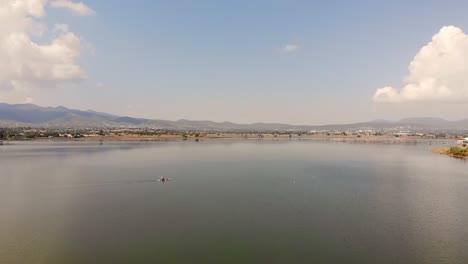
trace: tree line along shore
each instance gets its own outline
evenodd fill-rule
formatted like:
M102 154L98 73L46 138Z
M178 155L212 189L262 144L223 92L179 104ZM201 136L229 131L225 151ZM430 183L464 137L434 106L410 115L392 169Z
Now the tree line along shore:
M389 133L375 132L345 131L310 132L300 131L234 131L230 132L222 131L211 131L207 132L203 131L186 131L164 130L151 130L99 129L76 130L72 129L55 130L45 129L0 129L0 140L63 140L68 141L72 140L77 141L110 140L114 141L125 140L132 140L181 139L223 138L345 138L380 139L458 139L461 135L453 134L445 134L441 133L435 134L409 133Z

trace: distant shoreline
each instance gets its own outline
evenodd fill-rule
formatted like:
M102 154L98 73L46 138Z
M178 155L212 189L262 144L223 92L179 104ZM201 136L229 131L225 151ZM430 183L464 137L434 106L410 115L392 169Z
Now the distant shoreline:
M440 138L425 136L401 136L397 137L390 135L345 135L337 135L315 134L311 135L305 134L300 136L296 134L292 135L264 134L251 134L229 133L219 133L215 134L205 134L197 136L193 135L177 135L163 134L158 136L152 135L123 135L101 136L93 136L77 138L57 137L52 138L40 137L29 140L34 141L143 141L147 140L148 141L166 139L197 140L207 139L240 138L254 139L267 138L281 138L285 139L289 138L320 139L379 139L410 140L417 140L426 139L434 140L455 139L455 137L450 137ZM29 141L28 139L23 141Z

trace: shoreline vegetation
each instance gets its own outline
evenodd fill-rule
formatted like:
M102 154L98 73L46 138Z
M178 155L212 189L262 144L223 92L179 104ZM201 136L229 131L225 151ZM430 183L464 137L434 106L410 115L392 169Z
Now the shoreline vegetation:
M434 153L447 155L456 158L464 159L468 158L468 148L464 147L457 146L454 146L450 147L444 147L434 148L430 150Z
M185 134L169 134L147 135L136 134L112 135L99 135L75 137L74 136L48 137L20 138L10 138L9 141L147 141L163 139L167 139L198 140L202 139L243 138L255 139L264 138L298 138L311 139L315 138L320 139L382 139L407 140L430 139L434 140L447 139L454 139L457 137L445 137L423 136L410 135L406 136L384 135L347 135L325 134L286 134L264 133L201 133Z

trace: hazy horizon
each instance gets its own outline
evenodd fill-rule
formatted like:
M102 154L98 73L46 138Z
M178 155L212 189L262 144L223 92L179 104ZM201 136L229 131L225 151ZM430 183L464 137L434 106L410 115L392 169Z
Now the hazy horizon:
M380 119L396 120L408 117L436 117L454 120L466 118L464 112L468 104L468 37L464 32L468 27L468 20L463 12L468 5L465 1L452 1L448 4L419 1L409 3L402 1L387 2L359 1L351 3L298 1L293 3L281 1L243 1L229 2L209 1L176 3L171 1L117 1L23 0L5 0L0 3L0 59L0 103L32 103L44 106L64 106L75 109L87 109L119 115L155 119L177 120L181 119L244 123L262 122L312 125L359 122Z
M276 122L265 122L261 120L256 121L247 123L243 123L235 122L228 120L217 121L204 119L171 119L149 118L145 119L156 120L179 121L184 120L204 122L205 121L212 122L210 121L221 123L225 122L229 122L237 124L245 124L268 123L273 123L289 125L300 126L315 126L338 125L342 125L359 123L374 122L397 122L402 121L405 119L437 119L437 117L429 116L412 116L403 118L395 119L381 119L361 120L356 122L340 123L298 123ZM27 103L21 104L9 104L12 105L29 105L36 106L44 108L66 108L70 110L76 110L86 112L94 112L108 114L122 117L143 118L139 116L122 116L118 114L101 111L96 111L93 109L81 109L71 108L63 105L51 106L47 106L39 105L32 103ZM452 119L440 118L443 120L451 122L454 122L468 119L468 118L458 119Z

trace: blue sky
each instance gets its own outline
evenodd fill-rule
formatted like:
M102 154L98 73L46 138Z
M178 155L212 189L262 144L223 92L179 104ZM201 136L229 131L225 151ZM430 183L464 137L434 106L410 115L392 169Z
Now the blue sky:
M139 117L170 119L187 119L244 122L281 122L301 124L318 124L362 121L377 118L399 118L409 116L439 116L451 119L462 117L458 109L467 106L462 103L454 107L443 104L423 103L384 104L372 101L376 89L384 86L401 87L410 62L418 52L443 26L452 25L462 29L468 29L468 1L225 1L151 1L81 0L97 13L93 15L78 16L60 9L46 7L47 15L40 19L49 27L57 23L66 23L74 34L89 48L78 57L76 62L87 75L87 79L78 82L62 83L53 88L30 89L35 104L89 109ZM287 44L298 48L290 52L284 50ZM444 111L435 111L433 106L441 107Z

